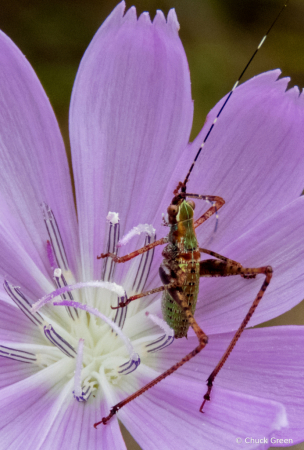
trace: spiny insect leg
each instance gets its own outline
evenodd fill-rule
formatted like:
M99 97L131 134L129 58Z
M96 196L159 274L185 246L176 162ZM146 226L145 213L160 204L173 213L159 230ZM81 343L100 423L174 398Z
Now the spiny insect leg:
M246 277L252 277L258 274L265 274L265 279L258 293L245 317L229 345L223 356L213 371L208 378L207 383L208 388L202 404L199 411L202 412L205 403L210 400L210 395L212 388L214 379L222 368L253 314L254 313L268 286L272 277L273 270L270 266L266 266L258 268L245 268L240 265L239 266L228 264L224 261L212 260L208 260L200 262L200 276L217 277L236 275L240 275Z
M163 291L170 288L174 287L176 285L173 283L165 286L163 285L160 287L156 288L149 291L144 292L130 297L124 302L120 302L118 306L114 307L111 306L111 309L116 309L127 306L127 305L133 301L148 295Z
M201 199L203 200L212 202L213 204L205 213L194 222L194 228L196 228L206 221L208 219L214 214L216 214L221 207L225 204L225 200L223 198L216 196L203 195L195 194L188 194L187 192L186 197L189 198L194 198Z
M226 262L229 266L230 265L243 268L241 267L243 266L239 263L235 261L217 253L203 248L199 248L199 250L201 253L205 253L215 257L221 260ZM240 275L244 278L248 279L255 278L256 276L256 274L246 274L240 273Z
M185 313L190 324L197 336L199 341L199 345L193 350L178 362L166 371L159 376L131 395L124 400L113 406L110 411L109 415L105 417L99 422L94 424L95 429L101 423L105 424L124 406L145 392L170 375L200 352L206 345L208 341L208 337L199 326L194 318L192 313L188 305L186 300L181 292L175 291L174 299L176 300L183 309ZM170 287L167 284L166 288Z
M239 263L235 261L217 253L203 248L199 248L199 251L202 253L208 254L217 258L221 260L227 262L225 263L230 264L238 267L242 267L243 266Z
M97 259L102 259L108 257L112 258L115 262L119 263L123 263L132 259L141 254L146 252L155 247L159 245L163 245L167 242L167 238L162 238L137 250L126 255L122 257L118 257L118 256L112 253L108 253L102 254L99 256L97 256Z

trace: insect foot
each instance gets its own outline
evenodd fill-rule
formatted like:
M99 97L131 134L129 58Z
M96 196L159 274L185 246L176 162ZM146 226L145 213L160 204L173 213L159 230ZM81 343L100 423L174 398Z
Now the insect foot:
M208 387L206 394L204 395L204 399L201 406L199 411L202 413L204 413L203 408L206 402L206 401L210 401L210 394L213 386L214 372L212 372L212 373L209 377L207 381L207 389Z
M113 253L106 253L104 254L99 255L101 256L97 256L97 259L103 259L108 257L112 258L116 263L117 256Z
M97 429L97 426L101 424L102 424L106 425L109 420L117 413L120 408L118 405L115 405L115 406L111 408L109 415L101 419L102 420L94 424L94 428Z

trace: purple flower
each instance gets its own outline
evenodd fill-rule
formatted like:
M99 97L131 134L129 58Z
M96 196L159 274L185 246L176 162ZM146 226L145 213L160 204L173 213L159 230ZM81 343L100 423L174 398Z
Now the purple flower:
M93 424L108 414L111 406L129 395L179 360L198 344L193 333L163 349L172 337L160 320L160 294L132 302L127 309L111 310L112 305L133 293L161 286L157 271L161 261L161 248L140 257L119 266L96 258L105 248L115 251L118 240L136 226L146 232L131 240L118 251L125 254L154 239L165 235L166 229L161 226L161 216L171 201L173 190L185 176L195 154L223 101L210 112L207 122L195 141L188 145L193 113L188 65L178 34L178 22L173 9L166 20L159 10L152 24L146 12L137 20L134 7L123 16L125 5L121 2L98 31L82 60L74 86L70 112L70 131L77 210L76 216L68 164L56 119L44 92L27 60L4 34L0 33L0 136L1 270L0 335L1 373L0 382L1 446L8 449L125 449L116 416L95 431ZM303 327L288 326L246 330L216 379L211 399L202 415L199 408L206 390L205 381L221 357L261 286L263 276L250 280L237 277L201 280L196 319L209 337L209 343L201 353L171 376L122 409L117 415L143 448L236 449L267 448L271 445L290 445L304 439L303 425ZM278 79L280 72L276 70L256 77L237 88L215 127L190 177L188 192L222 196L227 204L220 210L218 230L214 236L214 219L210 219L196 230L201 247L214 237L210 248L249 267L274 266L274 277L249 325L256 325L287 311L302 299L304 290L303 259L304 210L302 196L304 165L304 101L296 87L286 91L288 79ZM47 305L35 314L30 305L58 288L63 301L81 302L89 313L73 307ZM93 280L103 280L111 290L95 286ZM206 208L206 203L197 201L196 216Z

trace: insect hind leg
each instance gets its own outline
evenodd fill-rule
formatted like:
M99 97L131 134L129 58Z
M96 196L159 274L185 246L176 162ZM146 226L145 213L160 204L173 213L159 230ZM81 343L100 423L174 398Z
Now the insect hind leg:
M234 261L230 260L233 264L227 264L223 256L221 261L217 260L209 260L201 261L200 266L200 276L219 277L235 275L240 275L246 278L252 278L259 274L265 275L265 279L256 297L250 307L246 315L231 341L223 356L213 371L208 378L207 383L207 391L204 397L204 399L200 408L200 412L203 412L203 408L206 402L210 400L210 396L214 380L217 375L225 363L241 335L255 311L263 296L272 278L273 271L271 266L266 266L258 268L245 268Z

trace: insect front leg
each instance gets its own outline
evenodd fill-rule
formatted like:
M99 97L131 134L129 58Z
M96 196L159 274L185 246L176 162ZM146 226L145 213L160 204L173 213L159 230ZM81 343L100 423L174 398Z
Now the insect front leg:
M119 257L113 253L106 253L102 254L99 256L97 256L97 259L101 259L109 257L113 259L115 262L119 263L123 263L132 259L139 255L148 251L159 245L163 245L168 242L166 238L162 238L137 250L126 255L122 257Z
M203 195L195 194L188 194L187 192L186 197L190 198L194 198L201 199L207 201L214 203L213 204L205 213L194 222L194 228L196 228L206 221L208 219L214 214L217 214L218 210L225 204L225 200L223 198L216 196Z
M206 260L200 262L200 277L222 277L236 275L240 275L247 278L250 277L254 277L259 274L265 275L265 279L258 293L244 319L235 334L224 354L215 368L208 378L207 383L208 388L201 406L200 411L202 412L205 402L210 400L210 395L215 378L225 363L235 345L256 309L266 290L271 280L273 271L271 266L266 266L258 268L244 268L241 264L229 259L208 251L208 252L214 256L218 256L222 260Z

